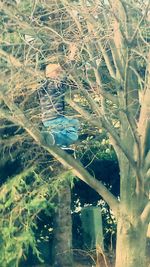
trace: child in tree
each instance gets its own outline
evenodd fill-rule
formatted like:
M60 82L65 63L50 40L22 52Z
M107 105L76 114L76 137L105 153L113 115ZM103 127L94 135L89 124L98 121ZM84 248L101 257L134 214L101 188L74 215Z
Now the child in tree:
M79 120L75 119L69 118L64 115L65 108L64 95L67 88L67 85L66 85L64 80L61 80L61 78L63 71L60 65L58 64L49 64L46 68L46 80L43 84L39 91L40 103L42 114L42 120L43 124L50 132L53 138L53 144L63 147L67 147L72 144L76 142L78 139Z

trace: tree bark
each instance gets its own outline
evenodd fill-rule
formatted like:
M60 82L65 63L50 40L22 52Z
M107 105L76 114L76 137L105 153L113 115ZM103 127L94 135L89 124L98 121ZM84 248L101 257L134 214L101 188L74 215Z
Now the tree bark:
M61 186L58 193L57 202L57 211L55 216L54 231L54 239L55 237L54 244L54 267L71 267L73 263L72 248L72 226L71 211L70 207L71 203L71 192L69 183L66 181L64 181Z
M122 216L119 220L118 222L117 233L117 237L116 258L116 263L115 267L146 267L146 257L145 253L146 249L146 229L147 229L146 225L142 224L136 217L134 223L131 223L126 216Z

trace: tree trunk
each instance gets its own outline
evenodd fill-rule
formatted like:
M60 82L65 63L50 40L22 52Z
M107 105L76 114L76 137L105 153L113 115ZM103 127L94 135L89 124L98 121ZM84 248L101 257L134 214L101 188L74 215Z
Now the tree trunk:
M57 210L55 218L54 233L54 239L55 237L54 244L54 267L71 267L73 263L72 248L72 229L71 208L70 210L71 202L71 192L69 183L65 180L61 185L59 191L57 199Z
M146 225L142 225L142 224L143 223L139 222L137 216L134 220L136 221L134 223L130 223L130 221L124 216L121 217L118 222L117 233L117 237L116 258L116 263L115 267L147 267L146 264L146 258L145 254L146 248Z
M136 175L135 171L130 164L124 155L121 152L118 158L119 159L120 171L120 213L118 218L117 229L117 235L116 258L116 263L115 267L146 267L146 239L147 225L142 222L140 217L141 213L144 208L145 204L144 199L145 201L144 192L137 190L136 181ZM128 136L124 138L127 144L130 144L128 149L132 149L130 152L131 156L135 148L132 144L132 136L128 132Z

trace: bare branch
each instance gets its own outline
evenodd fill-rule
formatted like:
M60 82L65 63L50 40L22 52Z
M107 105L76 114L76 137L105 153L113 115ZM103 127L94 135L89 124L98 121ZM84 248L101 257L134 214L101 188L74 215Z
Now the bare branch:
M68 104L75 110L80 114L81 114L83 118L84 118L93 125L99 128L101 127L101 123L99 117L96 117L96 119L94 114L94 116L88 112L86 111L80 106L70 98L70 94L66 94L66 95L65 99Z
M24 62L22 62L15 57L5 51L1 49L0 50L0 55L1 55L6 58L6 59L12 67L19 68L19 69L22 68L22 70L30 74L31 75L37 77L35 78L40 77L41 79L45 76L44 75L43 71L37 71L35 68L34 70L31 68L25 65L24 66Z
M106 65L111 76L111 77L115 79L116 77L116 75L115 70L111 61L108 55L107 54L107 53L101 42L102 41L98 41L98 44L104 58ZM88 22L88 16L87 19L87 26L90 34L91 31L93 35L98 39L98 36L96 32L95 33L95 29L94 27L95 23L90 23L89 21L91 21L91 17L90 17Z
M146 17L149 10L150 5L150 1L148 1L145 11L143 15L136 28L133 34L133 35L129 41L130 46L131 45L135 39L137 34L140 29L140 27L145 18Z

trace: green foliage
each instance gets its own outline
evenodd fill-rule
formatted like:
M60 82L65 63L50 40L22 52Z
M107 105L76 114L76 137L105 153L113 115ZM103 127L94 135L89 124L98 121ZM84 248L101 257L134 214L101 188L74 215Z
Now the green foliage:
M116 240L116 237L117 223L115 218L108 206L107 204L104 200L100 200L98 204L101 208L101 210L103 221L103 227L104 241L106 248L107 249L111 249L111 250L115 247L114 244Z
M115 152L109 141L108 136L107 138L106 132L101 132L97 130L93 130L93 132L92 133L92 128L88 128L88 129L85 127L86 128L81 130L86 133L86 131L90 130L89 134L86 139L83 140L81 144L78 153L80 158L81 157L85 156L90 159L89 160L93 161L95 159L108 160L112 160L116 161L117 159Z
M1 187L0 192L0 243L1 247L0 254L0 266L6 267L17 267L19 263L20 258L25 256L28 252L29 247L31 247L34 253L41 262L42 260L40 254L38 250L34 233L36 226L36 218L39 212L43 210L46 210L50 212L53 207L52 199L56 193L59 185L63 175L55 182L52 178L52 182L47 182L32 168L10 179Z

